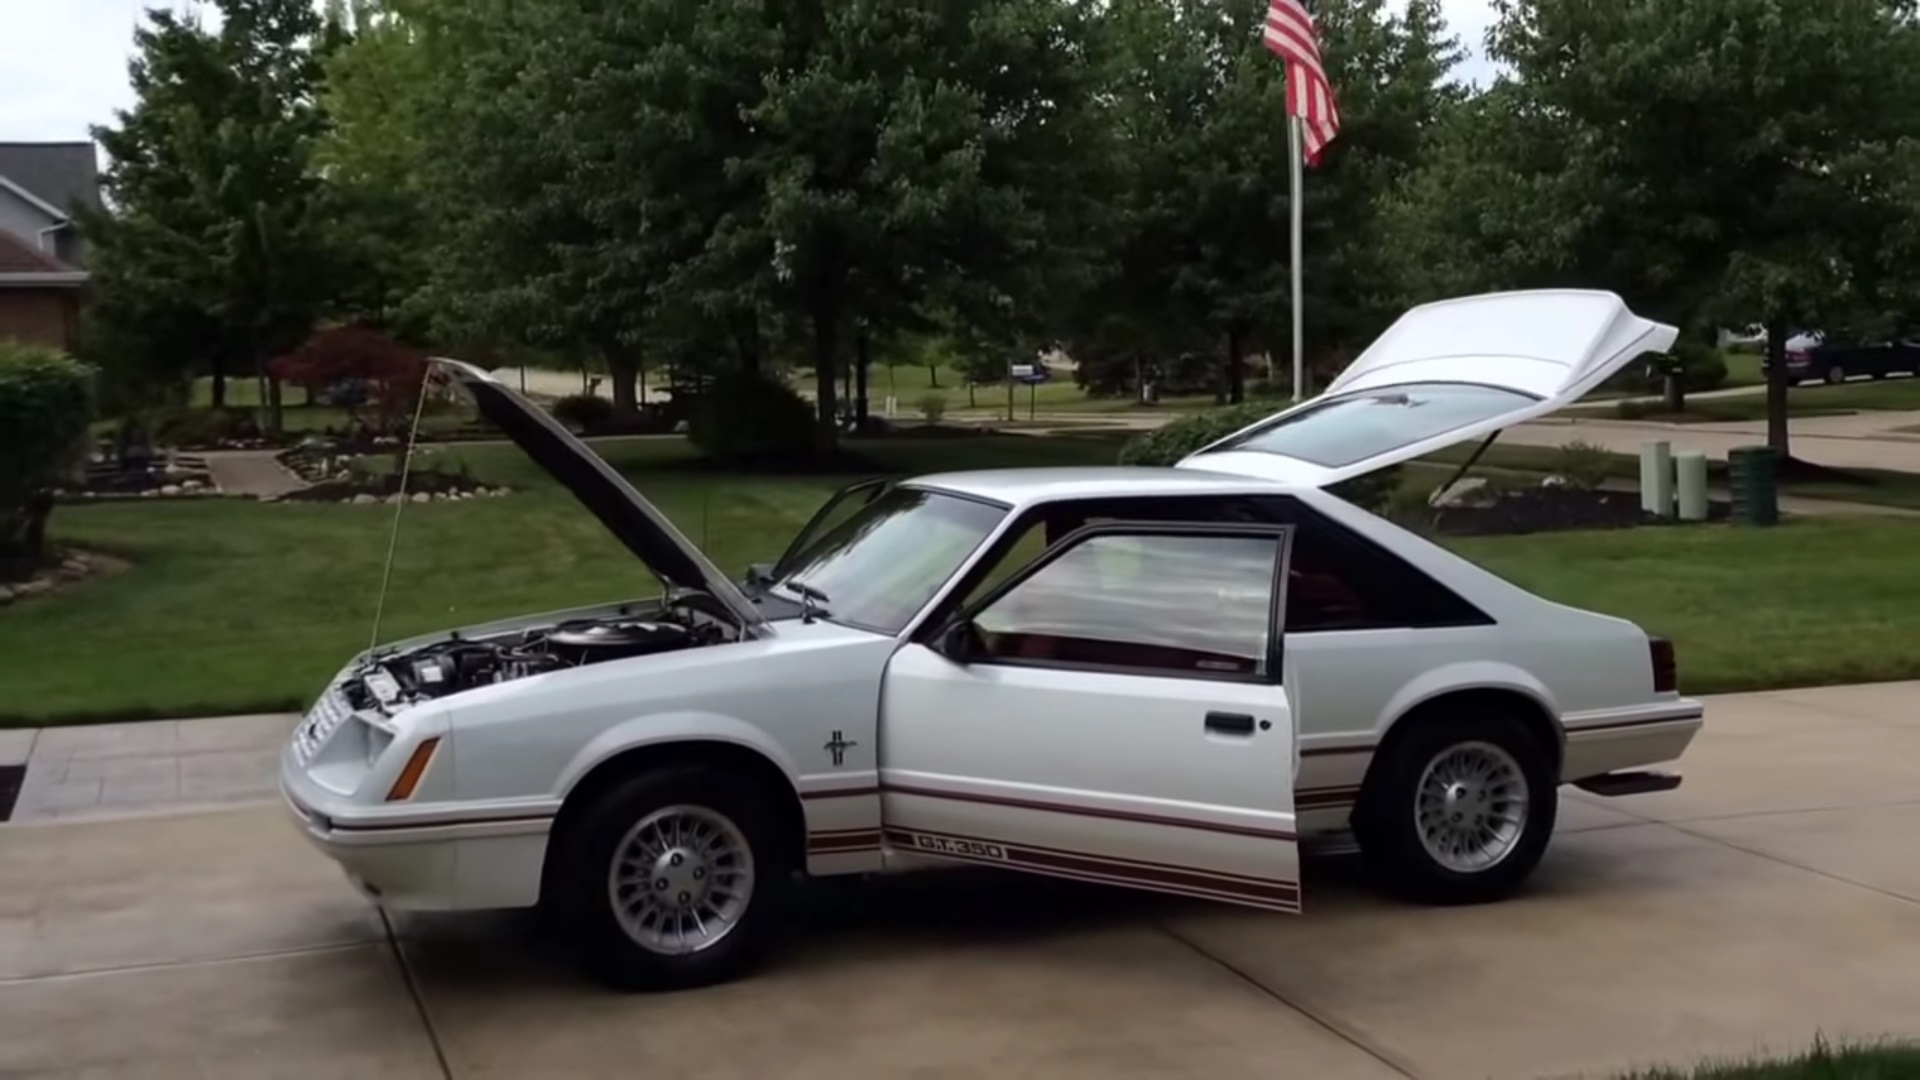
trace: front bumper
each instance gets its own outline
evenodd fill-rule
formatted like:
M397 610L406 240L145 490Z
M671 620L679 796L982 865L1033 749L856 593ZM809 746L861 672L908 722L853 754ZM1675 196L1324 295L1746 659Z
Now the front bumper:
M284 804L292 821L309 843L340 866L355 887L382 905L401 910L441 911L528 907L538 902L548 836L557 807L541 803L517 803L505 806L461 805L447 803L365 805L320 786L308 775L293 745L282 752L280 785Z

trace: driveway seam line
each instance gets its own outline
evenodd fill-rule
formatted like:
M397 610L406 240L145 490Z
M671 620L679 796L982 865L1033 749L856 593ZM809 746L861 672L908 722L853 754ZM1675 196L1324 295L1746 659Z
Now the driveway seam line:
M1369 1040L1348 1026L1288 998L1257 979L1248 972L1177 932L1162 920L1154 919L1152 925L1162 933L1236 977L1264 996L1297 1013L1336 1038L1352 1046L1408 1080L1421 1080L1418 1071L1392 1051L1376 1046Z
M453 1072L442 1041L427 1004L418 979L406 955L388 912L384 906L376 904L375 908L401 973L403 981L412 1000L442 1077L446 1080L454 1080Z
M1729 839L1715 836L1684 827L1684 823L1647 818L1624 809L1622 813L1638 818L1647 824L1664 827L1686 836L1766 860L1779 865L1805 872L1832 882L1858 888L1912 906L1920 907L1920 899L1794 861L1740 844ZM1702 823L1771 814L1836 812L1832 810L1796 811L1788 810L1757 812L1735 815L1728 818L1694 818L1687 821ZM1873 809L1877 807L1842 807L1838 810Z
M1858 888L1913 906L1920 907L1920 899L1814 867L1803 864L1737 843L1731 840L1702 833L1673 824L1667 824L1671 828L1685 835L1770 861L1780 865L1800 870L1833 882Z
M1893 809L1902 809L1920 806L1920 799L1902 799L1889 802L1878 802L1745 811L1723 814L1712 814L1674 818L1669 822L1653 819L1641 819L1649 822L1679 824L1708 823L1743 820L1771 816L1783 816L1799 814L1819 814L1852 811L1873 811Z
M23 985L34 983L119 975L180 968L193 968L325 954L379 946L380 941L366 940L243 953L227 956L191 959L168 960L61 971L51 971L39 974L0 977L0 987Z

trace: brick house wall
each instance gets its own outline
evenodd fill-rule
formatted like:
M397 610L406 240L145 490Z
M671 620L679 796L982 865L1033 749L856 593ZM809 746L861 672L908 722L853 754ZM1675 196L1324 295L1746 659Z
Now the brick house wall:
M72 352L77 346L80 291L72 288L47 288L18 287L0 289L0 339L11 338Z

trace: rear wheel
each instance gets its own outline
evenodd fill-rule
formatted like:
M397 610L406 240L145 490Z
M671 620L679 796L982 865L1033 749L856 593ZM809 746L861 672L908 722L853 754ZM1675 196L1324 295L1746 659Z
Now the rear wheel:
M1845 382L1848 376L1845 368L1841 365L1836 364L1828 367L1824 373L1824 381L1831 386Z
M635 990L686 989L729 980L754 967L775 939L790 896L791 856L781 841L778 817L739 777L706 766L682 765L646 771L605 791L555 840L564 846L556 870L555 908L586 972L614 987Z
M1391 892L1417 903L1466 904L1500 900L1515 892L1536 867L1551 836L1557 812L1557 793L1549 752L1521 719L1509 714L1450 710L1418 718L1405 734L1391 741L1373 767L1354 817L1356 834L1369 867Z

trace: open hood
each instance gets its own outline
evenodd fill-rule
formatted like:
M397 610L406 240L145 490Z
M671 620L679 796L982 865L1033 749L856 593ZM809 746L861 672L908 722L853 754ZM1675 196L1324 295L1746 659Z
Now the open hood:
M1324 487L1500 431L1571 405L1642 354L1669 350L1678 335L1675 328L1637 317L1613 292L1575 290L1544 290L1490 294L1432 303L1409 310L1320 394L1196 451L1177 466Z
M729 608L749 630L767 622L752 602L647 500L599 456L543 410L524 399L483 370L458 360L435 358L431 361L470 393L481 415L496 426L522 451L563 486L651 569L674 587L702 590Z

